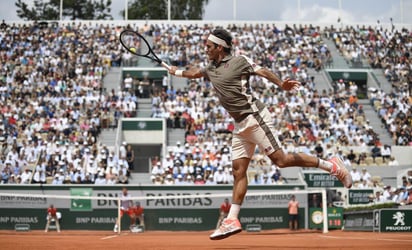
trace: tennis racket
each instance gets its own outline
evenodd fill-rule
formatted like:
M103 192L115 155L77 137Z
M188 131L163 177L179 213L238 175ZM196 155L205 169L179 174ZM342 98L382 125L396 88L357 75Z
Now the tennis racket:
M146 39L140 34L139 33L132 30L123 30L120 34L120 42L124 48L132 54L150 59L156 62L165 68L169 70L171 67L160 59L158 57L154 52Z

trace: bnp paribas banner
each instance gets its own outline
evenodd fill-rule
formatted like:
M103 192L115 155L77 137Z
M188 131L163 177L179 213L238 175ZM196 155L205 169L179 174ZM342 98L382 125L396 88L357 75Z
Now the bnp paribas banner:
M122 186L99 186L89 185L79 186L73 185L71 186L50 186L41 188L34 186L19 187L13 189L9 186L0 188L0 229L11 229L23 225L29 225L31 229L44 229L46 221L46 209L52 203L62 215L61 229L100 230L112 230L118 213L117 208L117 201L121 194ZM219 214L219 208L225 198L230 198L232 188L229 184L224 186L175 186L171 187L161 186L127 186L132 197L137 197L144 208L146 230L210 230L215 228ZM245 200L239 217L243 226L259 224L262 229L288 228L288 217L287 206L292 194L291 190L303 187L289 186L283 186L276 190L274 186L260 187L251 187ZM304 214L307 203L307 194L295 194L300 204L300 213ZM122 229L128 229L131 219L123 215L122 224ZM304 225L306 216L300 216L300 225ZM11 193L25 195L20 197L11 195ZM220 197L211 197L216 194Z
M97 187L79 187L74 186L61 190L54 188L47 189L11 190L0 190L0 208L44 208L51 204L60 208L68 208L72 211L91 211L97 209L117 208L117 200L121 195L121 187L113 187L104 189ZM231 189L221 190L214 188L209 189L204 187L200 189L195 187L176 187L160 188L147 187L138 189L131 186L128 189L128 193L136 199L141 198L139 201L147 209L155 208L158 209L183 209L185 208L198 209L219 207L223 200L231 197ZM287 191L277 190L269 189L249 190L242 206L244 208L282 208L287 207L292 195ZM295 194L296 198L299 202L301 207L307 207L307 194ZM22 197L7 195L7 193L27 195ZM210 197L217 194L222 196L217 197ZM37 194L44 197L36 197Z

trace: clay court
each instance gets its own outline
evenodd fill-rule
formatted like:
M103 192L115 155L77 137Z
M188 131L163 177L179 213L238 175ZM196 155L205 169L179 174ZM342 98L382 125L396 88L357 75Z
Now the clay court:
M120 234L115 234L111 232L93 231L63 231L59 233L52 231L48 233L41 231L18 232L12 231L0 231L0 243L1 249L28 249L32 250L39 249L86 249L90 250L97 249L154 249L158 250L165 249L175 250L192 249L314 249L409 249L412 244L412 234L408 233L383 233L332 231L326 234L316 231L303 231L291 232L287 230L270 230L253 233L244 232L226 239L218 241L212 241L208 239L209 232L173 232L155 231L133 234L128 232L124 232Z

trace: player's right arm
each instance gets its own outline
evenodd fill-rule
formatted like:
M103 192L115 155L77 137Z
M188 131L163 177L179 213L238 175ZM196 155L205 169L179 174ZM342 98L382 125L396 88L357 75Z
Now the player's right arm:
M186 70L179 70L178 67L174 66L171 66L169 70L169 73L176 76L180 77L191 78L200 78L205 76L200 68L193 67Z

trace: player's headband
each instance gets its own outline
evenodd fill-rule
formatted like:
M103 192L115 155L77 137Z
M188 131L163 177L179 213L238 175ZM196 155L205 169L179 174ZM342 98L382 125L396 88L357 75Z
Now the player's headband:
M230 47L226 42L226 41L212 34L211 33L208 37L208 40L212 41L214 43L222 46L226 48L230 48Z

